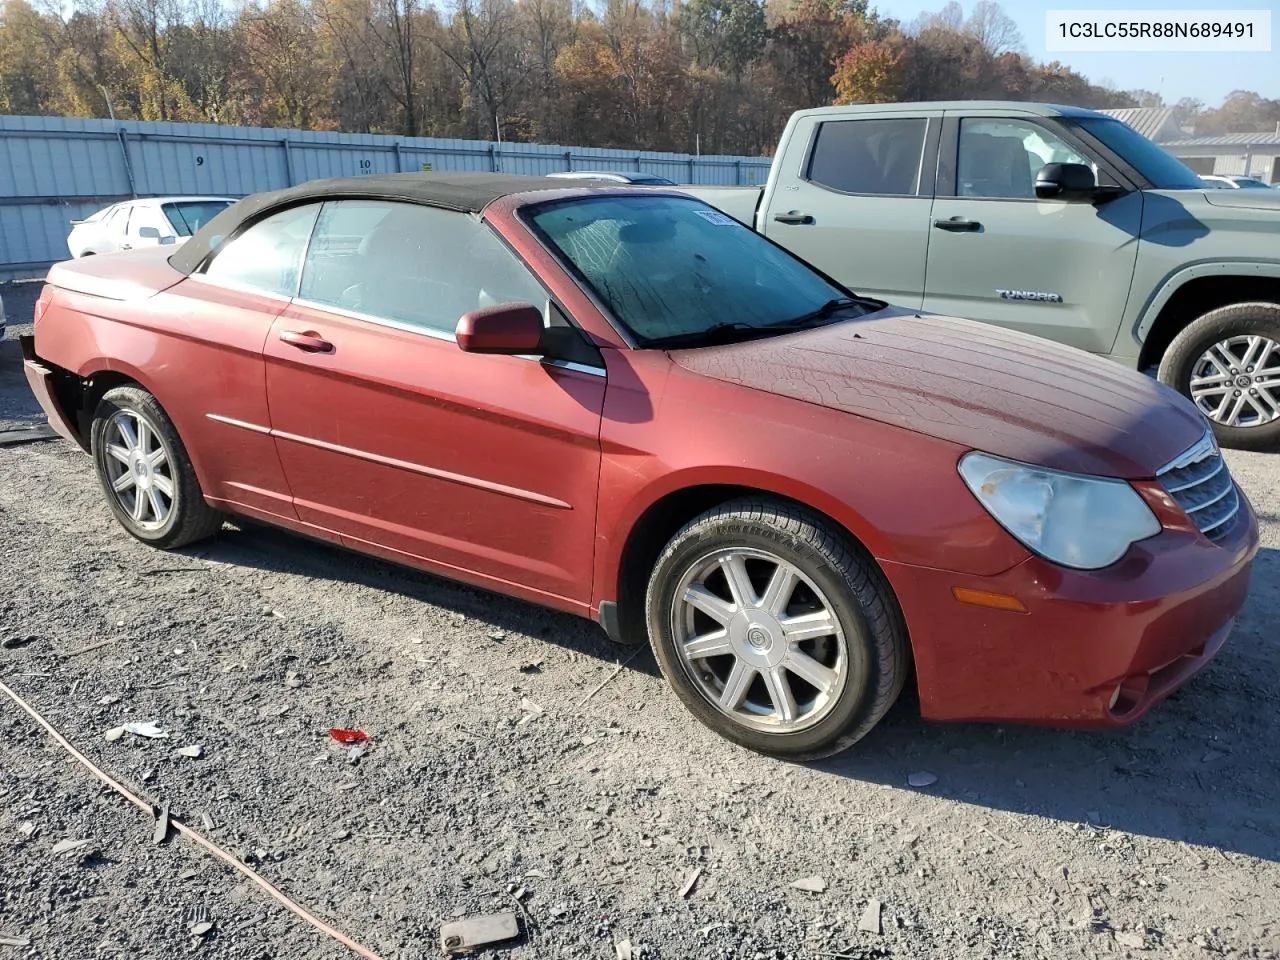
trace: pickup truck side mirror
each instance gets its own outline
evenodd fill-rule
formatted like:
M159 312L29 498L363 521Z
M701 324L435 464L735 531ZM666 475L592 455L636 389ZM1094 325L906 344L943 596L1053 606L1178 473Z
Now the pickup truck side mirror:
M1085 202L1094 200L1098 191L1098 185L1092 168L1084 164L1066 163L1050 163L1043 166L1037 174L1035 186L1035 194L1038 199L1055 200L1069 202Z

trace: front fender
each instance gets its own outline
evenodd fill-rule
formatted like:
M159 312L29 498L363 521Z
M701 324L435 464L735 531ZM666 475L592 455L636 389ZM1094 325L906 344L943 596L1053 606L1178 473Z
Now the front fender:
M1160 313L1186 283L1204 277L1237 276L1249 278L1266 278L1280 280L1280 261L1240 259L1204 261L1183 268L1169 274L1153 291L1139 313L1133 332L1138 343L1144 342Z
M857 539L875 558L991 576L1025 560L1027 552L992 520L960 479L955 465L967 447L825 407L681 372L645 368L636 364L633 384L618 386L612 375L603 428L594 603L618 599L620 569L628 542L651 509L674 493L709 486L730 486L788 499L823 513ZM657 369L657 360L643 364Z

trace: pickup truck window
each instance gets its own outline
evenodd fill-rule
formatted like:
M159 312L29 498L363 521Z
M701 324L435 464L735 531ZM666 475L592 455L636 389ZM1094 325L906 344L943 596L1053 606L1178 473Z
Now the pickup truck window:
M839 120L822 123L816 135L806 177L811 182L843 193L881 195L916 195L927 126L925 118L896 119Z
M1149 181L1153 188L1175 190L1187 189L1204 190L1204 185L1194 171L1153 142L1118 120L1089 117L1073 121L1081 128L1117 154Z
M1046 163L1072 163L1093 166L1092 162L1044 127L1028 121L1009 119L963 118L960 125L957 165L957 195L963 197L1022 199L1035 200L1035 175Z
M575 199L540 204L525 214L542 241L584 282L610 314L641 346L677 341L690 346L701 334L737 339L779 333L848 316L864 314L883 306L875 301L850 301L848 293L732 217L691 198L634 195Z

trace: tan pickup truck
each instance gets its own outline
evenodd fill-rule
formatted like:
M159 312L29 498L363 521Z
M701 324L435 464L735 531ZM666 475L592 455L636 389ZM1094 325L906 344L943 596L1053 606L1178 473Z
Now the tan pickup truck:
M685 188L815 265L849 288L919 310L976 319L1035 333L1141 369L1156 370L1161 380L1193 399L1226 447L1280 449L1280 191L1210 189L1189 168L1131 128L1104 114L1077 108L1024 103L972 101L844 106L801 111L790 117L764 188Z

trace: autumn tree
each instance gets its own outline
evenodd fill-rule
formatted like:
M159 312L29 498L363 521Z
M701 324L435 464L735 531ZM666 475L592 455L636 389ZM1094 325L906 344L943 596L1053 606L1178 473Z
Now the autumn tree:
M410 135L531 140L644 149L769 154L791 111L830 103L971 98L1047 100L1102 108L1160 102L1149 92L1120 93L1097 85L1061 63L1038 63L1024 54L1015 24L993 0L953 2L902 27L861 0L593 0L332 0L249 0L237 9L225 0L0 0L0 109L15 113L99 116L156 120L187 120ZM1272 131L1280 120L1280 102L1242 90L1214 110L1188 98L1174 108L1178 121L1202 133Z
M237 23L237 29L250 69L243 64L236 81L247 113L258 125L309 128L317 122L325 96L325 64L317 54L315 39L320 29L315 9L297 0L270 0L265 6L251 5L243 10Z
M842 104L891 102L900 98L903 88L904 72L902 68L906 56L907 42L899 33L886 38L854 45L837 61L832 80L836 93L835 102Z

